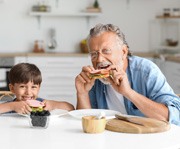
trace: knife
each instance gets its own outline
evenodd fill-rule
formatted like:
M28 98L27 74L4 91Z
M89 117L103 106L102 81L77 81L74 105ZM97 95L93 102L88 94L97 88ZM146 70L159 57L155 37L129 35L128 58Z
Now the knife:
M120 120L121 120L135 124L143 126L145 125L140 121L139 116L138 118L134 116L126 116L118 114L115 114L115 117Z

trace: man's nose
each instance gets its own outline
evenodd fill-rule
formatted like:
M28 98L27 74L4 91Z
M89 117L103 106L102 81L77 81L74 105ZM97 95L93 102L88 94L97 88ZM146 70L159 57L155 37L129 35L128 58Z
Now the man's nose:
M98 50L97 61L101 61L103 58L104 60L104 58L103 54L99 51Z

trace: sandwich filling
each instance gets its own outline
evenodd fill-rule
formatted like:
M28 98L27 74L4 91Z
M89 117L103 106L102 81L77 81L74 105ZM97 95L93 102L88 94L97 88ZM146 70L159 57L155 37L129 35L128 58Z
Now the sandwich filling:
M90 73L90 78L94 78L97 79L102 78L106 78L110 76L109 71L105 69L97 69L99 70L95 70Z

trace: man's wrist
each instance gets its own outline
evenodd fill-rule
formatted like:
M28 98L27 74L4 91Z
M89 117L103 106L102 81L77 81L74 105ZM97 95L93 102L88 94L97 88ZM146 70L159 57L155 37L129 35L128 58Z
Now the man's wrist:
M87 99L85 98L89 97L88 91L87 93L78 93L77 91L77 98L80 99Z
M135 93L136 93L132 88L131 90L127 92L128 93L124 95L126 98L131 99L133 98Z

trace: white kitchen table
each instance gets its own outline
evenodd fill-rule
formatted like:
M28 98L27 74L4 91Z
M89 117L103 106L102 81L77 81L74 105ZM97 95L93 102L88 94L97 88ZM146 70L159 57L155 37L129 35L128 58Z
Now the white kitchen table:
M168 131L160 133L142 134L134 134L113 132L106 130L102 133L98 134L90 134L84 133L82 129L81 120L75 119L69 115L65 115L60 117L51 117L48 129L38 129L30 128L29 122L27 117L22 116L15 114L11 115L0 115L0 148L3 149L74 149L134 149L180 149L180 126L171 125L171 129Z

